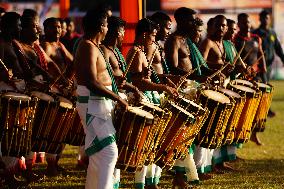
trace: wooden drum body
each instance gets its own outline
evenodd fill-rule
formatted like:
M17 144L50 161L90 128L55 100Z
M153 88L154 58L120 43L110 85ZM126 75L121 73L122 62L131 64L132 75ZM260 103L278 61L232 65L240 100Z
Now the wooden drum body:
M171 168L174 164L175 160L179 158L179 155L183 149L183 142L184 142L186 138L186 134L192 129L192 125L193 125L195 121L194 116L179 106L174 104L174 103L169 101L164 104L163 108L167 109L168 110L172 113L172 116L166 128L160 141L160 144L159 149L156 156L155 163L162 168L166 168L167 169Z
M27 155L31 149L31 141L33 121L36 108L36 104L33 100L32 102L30 97L23 94L12 92L8 92L1 95L1 99L0 106L1 104L0 115L1 135L2 141L1 145L2 155L5 156L11 156L18 157Z
M31 94L38 99L38 108L36 112L33 131L32 140L32 150L37 151L51 153L56 154L60 153L63 149L65 145L65 140L68 132L71 126L73 120L75 109L70 101L60 96L57 101L51 96L41 92L35 91Z
M200 94L198 101L200 103L209 109L210 112L206 121L204 124L195 140L196 144L201 146L201 147L213 149L217 148L221 146L229 119L234 107L234 105L230 100L228 97L221 93L213 90L203 90Z
M269 85L262 83L257 83L258 88L262 91L261 99L256 113L253 125L254 129L253 130L257 132L263 132L265 129L265 124L267 117L268 112L272 101L273 91L273 87L270 85Z
M129 106L127 111L123 112L118 109L115 110L114 123L115 128L117 132L117 142L119 154L118 159L116 166L117 168L125 170L132 172L142 168L146 160L145 155L148 151L147 146L149 144L148 140L150 140L148 137L153 125L154 117L152 114L136 107L131 107Z
M235 104L232 112L228 121L226 129L224 135L223 144L225 145L229 145L233 143L235 136L235 132L238 125L239 120L243 109L245 104L245 98L240 95L237 93L231 90L222 88L220 88L217 90L230 98L231 102L232 102Z
M249 140L251 133L253 121L260 101L261 93L260 91L257 91L251 88L242 85L228 84L228 89L235 91L243 97L245 97L245 104L242 111L238 124L235 131L235 135L234 142L241 143L247 142Z

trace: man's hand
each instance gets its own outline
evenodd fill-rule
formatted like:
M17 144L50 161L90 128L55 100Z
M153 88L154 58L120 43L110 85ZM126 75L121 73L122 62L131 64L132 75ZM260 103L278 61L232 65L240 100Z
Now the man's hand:
M126 78L122 76L117 76L116 78L116 82L119 89L120 87L120 89L124 87L126 83Z
M164 91L168 93L168 94L174 98L177 98L179 95L178 91L176 89L165 85L164 87Z
M117 101L123 111L126 111L128 108L128 103L123 99L119 97Z

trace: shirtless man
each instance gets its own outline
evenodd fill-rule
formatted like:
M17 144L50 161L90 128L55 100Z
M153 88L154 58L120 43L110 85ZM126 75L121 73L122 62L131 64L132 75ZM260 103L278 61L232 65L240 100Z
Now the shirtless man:
M240 30L239 31L236 36L235 41L235 45L237 50L241 49L244 44L244 49L240 55L243 59L245 55L247 57L245 61L247 65L252 67L255 72L257 72L257 76L254 80L260 80L264 83L266 81L265 74L267 70L266 69L266 64L262 47L262 41L260 37L256 35L251 33L251 25L249 16L245 13L242 13L238 15L238 25ZM258 137L256 132L252 132L251 139L254 142L258 145L262 145L262 144ZM260 59L258 58L263 57Z
M159 96L157 92L165 92L174 97L178 95L177 91L173 88L166 85L153 82L150 77L151 73L150 71L149 64L151 64L151 60L148 60L145 51L144 51L147 46L151 46L155 41L155 36L156 38L158 26L152 21L146 18L141 19L136 26L136 31L134 46L129 51L127 57L127 63L131 65L130 68L130 73L133 85L139 88L139 90L144 91L144 93L147 97L150 102L155 103L159 103ZM157 184L152 179L154 179L154 172L151 176L150 174L148 179L146 175L147 180L151 180L154 182L146 183L148 188L158 188ZM144 177L140 175L141 183L139 184L145 183ZM146 174L146 172L147 167L141 171L141 175Z
M177 28L175 32L169 36L169 37L165 44L165 53L166 59L169 64L170 70L172 74L177 75L183 75L191 71L192 69L192 64L189 57L190 57L190 53L188 45L186 39L190 36L188 36L191 29L192 23L195 18L196 11L193 10L188 8L183 7L178 9L177 9L174 14L175 19L177 23Z
M108 31L101 47L104 53L105 59L110 63L115 77L117 82L119 83L119 88L122 89L130 90L131 91L139 94L139 92L138 88L134 86L129 83L125 83L125 78L123 78L123 73L125 72L126 68L127 67L126 62L122 54L119 49L122 45L125 30L124 29L125 25L125 21L118 17L112 16L108 18ZM129 78L128 81L130 81Z
M1 21L0 28L1 32L0 39L0 58L2 62L3 60L4 65L0 65L1 74L0 81L0 91L5 90L24 90L25 88L24 82L23 80L25 77L24 73L21 67L16 53L13 46L13 40L19 39L21 27L20 26L20 15L15 12L8 12L3 16L1 17ZM19 180L15 179L14 174L18 173L19 169L19 159L15 157L10 157L1 155L0 160L1 169L5 169L2 179L3 178L5 179L5 183L10 187L16 187L20 184ZM17 88L15 83L15 81L20 79L23 81L23 86Z
M84 31L84 36L80 41L75 56L76 78L78 82L78 89L77 87L78 99L77 106L78 112L85 126L86 137L85 144L85 151L89 158L89 163L85 188L88 189L92 188L107 189L112 188L112 178L118 154L117 146L115 142L115 130L112 121L111 112L113 108L112 101L117 101L122 107L127 108L127 103L118 96L116 85L109 63L106 62L99 46L104 38L108 30L107 15L105 12L92 11L88 11L84 17L82 23ZM96 147L101 145L101 149Z
M74 75L73 65L73 57L72 55L59 40L60 40L61 32L61 24L59 19L55 18L52 17L45 20L43 24L44 26L45 39L44 40L41 44L41 45L48 56L57 64L61 71L68 79L72 79Z

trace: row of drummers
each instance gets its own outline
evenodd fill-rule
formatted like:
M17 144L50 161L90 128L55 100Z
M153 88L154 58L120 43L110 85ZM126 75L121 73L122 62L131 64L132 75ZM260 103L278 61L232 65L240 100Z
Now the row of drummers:
M28 155L29 151L38 152L44 152L56 154L61 153L65 146L65 144L80 146L84 144L85 136L83 127L75 105L75 100L65 98L52 93L48 94L38 91L34 91L28 94L24 94L10 91L1 93L0 104L0 120L1 128L0 132L1 136L1 147L2 155L5 156L19 157Z
M189 147L194 143L202 147L213 149L218 148L224 145L229 145L233 143L244 143L249 140L252 130L257 131L263 131L272 98L273 86L262 83L252 83L248 81L238 79L230 82L226 88L203 89L199 86L195 95L184 94L184 96L174 100L167 99L158 106L145 102L141 102L140 107L130 107L127 112L123 112L116 108L114 119L114 123L117 133L117 142L119 153L118 159L116 167L123 170L132 171L139 170L142 166L154 163L164 169L170 169L174 164L176 159L185 158L188 154ZM183 89L183 91L193 91L191 90ZM195 99L189 97L195 96Z

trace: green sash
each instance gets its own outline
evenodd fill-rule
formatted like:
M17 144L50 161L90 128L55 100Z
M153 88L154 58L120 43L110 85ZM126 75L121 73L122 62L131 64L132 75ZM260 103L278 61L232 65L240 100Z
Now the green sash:
M231 63L232 65L234 61L235 53L233 52L237 52L234 45L233 44L233 43L227 40L224 40L223 42L224 48L226 55L226 61ZM230 77L232 80L236 79L236 74L238 74L234 71L233 71L230 76Z
M187 44L188 44L191 55L191 57L192 65L194 69L197 68L197 75L201 76L202 74L201 69L202 65L201 67L202 63L204 67L208 68L208 66L202 55L194 43L188 38L187 39Z

